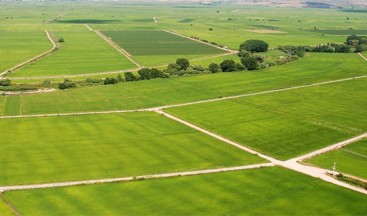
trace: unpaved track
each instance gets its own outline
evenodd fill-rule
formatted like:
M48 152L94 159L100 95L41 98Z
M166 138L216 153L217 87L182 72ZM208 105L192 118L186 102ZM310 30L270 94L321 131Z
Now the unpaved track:
M293 161L298 162L305 161L303 160L309 159L318 155L323 154L330 151L341 148L347 145L354 143L367 137L367 133L365 133L360 135L344 141L334 144L324 148L307 154L302 156L297 157L292 159Z
M8 207L16 216L21 216L21 214L9 200L5 197L3 193L0 192L0 200L2 200Z
M358 55L364 59L366 62L367 60L367 59L362 53L358 53Z
M0 79L4 76L9 74L13 72L13 71L21 68L38 60L49 55L57 50L58 50L58 46L52 37L49 31L45 30L47 37L51 42L52 44L52 48L49 50L34 57L28 60L13 67L1 73L0 74Z
M24 185L12 186L8 186L0 187L1 192L21 190L26 190L46 188L64 187L69 186L85 185L96 184L106 183L121 182L133 181L138 180L148 179L167 178L185 176L191 176L196 175L216 173L223 172L238 171L243 170L274 166L270 163L261 163L263 164L258 164L242 166L222 168L211 169L192 171L177 172L171 173L158 174L138 176L115 178L104 179L92 180L79 181L67 182L52 183L42 184Z

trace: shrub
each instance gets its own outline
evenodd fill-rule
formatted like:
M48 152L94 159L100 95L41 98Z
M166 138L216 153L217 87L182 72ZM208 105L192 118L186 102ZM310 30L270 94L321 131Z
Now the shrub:
M179 67L179 70L186 70L190 65L189 60L184 58L180 58L178 59L177 59L176 63Z
M137 78L134 74L130 72L127 72L123 75L125 75L125 81L136 81L137 79Z
M209 66L209 71L213 73L216 73L221 71L221 67L217 64L215 63L211 63Z
M229 72L236 71L237 67L236 69L236 63L232 60L224 60L220 65L221 68L223 72Z
M0 80L0 86L11 86L11 80L10 79L6 79L4 80Z
M67 89L74 88L76 87L76 83L68 79L65 79L64 82L60 83L59 85L59 89L62 90Z
M64 38L59 38L58 41L59 43L63 43L64 42Z
M116 78L110 77L112 78L107 77L104 79L104 83L103 81L104 85L107 85L114 84L118 83L118 80Z
M249 57L245 57L241 58L241 63L249 70L257 70L259 66L256 57L252 56L247 56Z
M42 82L42 86L47 87L48 87L53 83L48 79L47 79Z
M269 47L268 43L264 42L266 41L258 40L248 40L246 41L240 45L240 49L238 50L245 50L252 53L257 52L267 52Z

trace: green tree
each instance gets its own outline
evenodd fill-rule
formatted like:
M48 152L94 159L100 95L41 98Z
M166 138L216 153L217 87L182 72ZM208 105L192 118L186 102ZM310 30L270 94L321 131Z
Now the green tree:
M6 79L4 80L0 80L0 86L11 86L11 80L10 79Z
M245 50L252 53L259 52L267 52L269 47L268 43L264 42L266 41L258 40L248 40L246 41L240 45L240 49L238 50Z
M177 59L176 63L179 67L180 70L186 70L190 65L189 60L185 58L180 58L178 59Z
M236 71L236 65L235 61L231 60L224 60L220 65L221 68L223 72L229 72Z
M125 75L125 81L133 81L137 80L137 78L134 74L130 72L127 72L123 75Z
M258 62L256 58L257 57L251 56L247 56L249 57L245 57L241 58L241 63L249 70L257 70L258 68Z
M221 71L221 67L217 64L215 63L211 63L209 66L209 71L213 73L216 73Z

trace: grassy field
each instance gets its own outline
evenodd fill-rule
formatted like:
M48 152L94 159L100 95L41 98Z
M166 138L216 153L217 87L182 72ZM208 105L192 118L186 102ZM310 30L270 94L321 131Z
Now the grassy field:
M366 203L367 199L365 195L350 191L328 183L280 168L269 168L187 177L140 181L126 183L106 184L89 186L21 191L6 193L6 197L14 203L23 215L63 215L67 214L80 215L206 215L363 215L367 213Z
M123 48L133 56L141 56L148 55L152 56L157 55L193 55L216 54L223 53L223 51L219 49L206 45L181 37L172 34L164 31L150 30L130 30L128 31L104 31L103 33L112 39L116 43Z
M202 134L194 130L154 113L131 113L127 114L92 115L78 116L13 119L2 119L0 123L2 144L0 148L0 152L7 152L0 159L1 168L0 177L0 185L28 184L32 183L92 179L150 174L242 165L264 162L264 160L239 150L229 145Z
M251 72L222 73L180 78L162 79L134 82L128 82L110 86L102 86L74 89L66 91L59 91L51 93L34 95L24 95L22 99L22 114L49 113L60 113L80 111L130 109L180 103L232 95L255 92L298 85L361 75L367 74L363 69L367 63L359 56L355 54L313 54L301 60L288 64L266 70Z
M36 62L11 74L10 77L44 76L59 75L78 74L109 71L135 68L135 66L127 59L108 44L95 33L86 29L84 26L76 26L73 30L58 31L54 32L57 38L64 38L65 42L61 44L61 49L51 55Z
M280 159L288 159L360 134L367 131L367 113L366 106L367 78L359 80L348 81L340 83L276 93L224 101L173 108L166 111L238 142Z
M6 97L6 100L4 97L4 103L2 111L3 111L3 115L20 115L21 105L21 97L23 96L13 96L9 97Z
M0 201L0 214L4 216L15 216L15 215L5 203L1 200Z
M366 170L367 164L367 139L358 142L347 146L338 150L333 151L316 157L309 160L307 162L324 168L331 169L335 161L336 163L337 171L340 172L357 176L367 179L367 174Z
M128 30L126 31L103 31L103 33L112 39L117 44L129 53L140 63L147 66L155 66L175 62L176 58L184 57L191 59L199 58L203 56L219 54L225 51L216 48L193 41L164 31L159 30Z
M5 30L0 27L0 41L2 41L0 44L0 73L5 71L41 53L46 51L52 47L51 43L48 39L44 31L38 30L29 30L24 31L18 30Z

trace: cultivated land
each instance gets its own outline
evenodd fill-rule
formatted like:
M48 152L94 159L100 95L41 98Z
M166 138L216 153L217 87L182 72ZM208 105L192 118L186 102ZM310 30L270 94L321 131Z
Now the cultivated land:
M363 117L367 115L366 105L367 78L320 86L255 96L223 101L174 108L166 110L175 115L233 140L280 159L288 159L309 152L363 133L367 131L367 118Z
M24 30L26 31L18 30L8 30L0 26L0 41L2 41L0 44L0 73L1 73L13 67L18 64L23 62L41 53L46 51L52 47L52 43L48 40L44 31L40 30Z
M367 141L366 139L342 148L316 157L306 161L307 162L330 170L334 162L336 162L337 171L342 173L349 174L363 178L367 180L366 166L367 168Z
M110 71L128 69L132 69L136 67L127 59L108 44L95 33L82 26L76 27L68 31L57 31L53 34L58 38L64 38L65 42L60 44L61 46L59 50L51 55L21 69L16 71L9 76L12 77L43 76L79 74L98 72Z
M107 86L79 87L69 90L38 94L10 96L0 95L0 193L10 200L14 209L25 215L224 215L367 215L365 190L336 180L323 169L298 164L295 157L343 141L350 138L366 137L366 60L356 54L307 53L304 58L287 64L253 72L249 71L211 74L123 83ZM65 39L59 50L9 75L13 83L40 83L47 79L60 82L64 76L77 75L73 80L117 76L116 70L132 69L137 67L97 34L101 30L116 43L131 54L133 59L144 66L162 66L182 58L194 59L191 64L206 67L212 62L219 63L226 59L241 60L235 55L164 31L176 32L189 37L193 36L235 49L245 40L257 38L267 41L273 49L280 45L312 45L333 42L342 43L349 33L365 34L365 13L353 13L357 10L336 10L240 6L228 4L207 5L191 4L123 5L119 3L64 3L60 2L24 3L10 3L0 2L0 38L7 43L0 45L0 67L9 68L50 49L51 45L45 34L45 30ZM337 158L337 170L365 178L365 139L305 162L328 169ZM285 53L272 49L265 53L267 63L279 59ZM13 215L10 208L0 199L0 215ZM169 112L189 122L175 118L164 112ZM259 154L245 147L253 148L267 155ZM200 105L182 104L200 101ZM99 111L103 113L84 113L87 111ZM293 158L287 161L279 161L266 155L282 160ZM100 74L107 71L115 71L110 74ZM235 99L225 96L242 96ZM139 111L134 109L153 108ZM109 111L126 112L117 114ZM46 117L47 112L55 115ZM206 99L221 100L215 102Z
M298 61L288 64L257 72L220 73L211 75L205 75L180 78L162 79L134 82L128 82L110 86L101 86L75 89L44 94L34 95L24 95L22 99L22 114L28 114L57 113L66 113L70 112L111 110L143 108L188 102L219 97L249 93L319 82L351 77L365 75L367 74L364 69L366 62L359 56L355 54L312 54Z
M0 185L23 184L90 179L95 179L181 171L234 166L258 163L265 161L250 154L239 151L235 148L154 113L141 113L55 117L0 120L2 131L0 136L3 141L0 150L7 153L0 158L1 167L0 180Z
M90 186L73 187L12 192L6 193L6 197L11 200L21 213L28 215L55 215L76 214L99 215L103 214L112 215L120 214L127 215L165 215L169 214L184 215L260 215L268 214L275 215L362 215L366 213L367 196L349 191L323 182L319 180L279 168L266 168L262 169L188 177L180 177L167 179L140 181L125 183L105 184Z
M102 33L109 37L122 48L132 55L134 59L144 66L154 66L171 63L181 56L185 56L190 59L200 58L204 56L213 55L224 53L224 51L211 46L207 45L185 38L160 30L127 30L123 31L103 31Z

